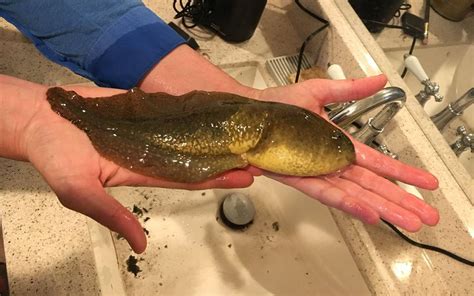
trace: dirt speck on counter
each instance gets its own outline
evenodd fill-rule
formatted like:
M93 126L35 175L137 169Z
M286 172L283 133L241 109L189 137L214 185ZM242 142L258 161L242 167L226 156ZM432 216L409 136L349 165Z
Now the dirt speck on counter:
M132 211L136 216L137 217L142 217L143 215L143 210L137 206L135 205L133 205L133 209Z
M279 223L280 222L276 221L272 223L272 227L276 233L277 232L278 232L280 228Z
M140 273L142 271L138 265L137 266L138 260L138 259L134 257L136 256L130 255L128 259L126 261L127 267L127 271L134 274L135 277L137 277L138 273Z

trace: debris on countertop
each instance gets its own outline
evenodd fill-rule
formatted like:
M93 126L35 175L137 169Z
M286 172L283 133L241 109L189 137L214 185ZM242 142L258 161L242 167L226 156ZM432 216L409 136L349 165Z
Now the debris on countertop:
M138 273L140 273L142 271L138 265L137 264L138 262L144 260L142 259L138 260L135 256L131 255L130 255L126 261L127 267L127 271L134 274L135 277L137 277Z

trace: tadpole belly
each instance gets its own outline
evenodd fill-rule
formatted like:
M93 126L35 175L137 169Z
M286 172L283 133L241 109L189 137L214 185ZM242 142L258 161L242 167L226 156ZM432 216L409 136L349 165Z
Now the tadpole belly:
M303 176L315 176L334 172L354 162L355 156L353 144L341 131L317 115L307 110L286 104L259 101L228 93L214 92L194 91L181 96L174 96L164 93L146 93L134 88L126 93L109 97L93 98L84 98L73 92L56 87L48 89L47 98L53 110L87 133L96 150L104 157L121 166L144 175L163 178L179 182L198 182L215 176L232 169L245 167L250 164L272 172L288 175Z

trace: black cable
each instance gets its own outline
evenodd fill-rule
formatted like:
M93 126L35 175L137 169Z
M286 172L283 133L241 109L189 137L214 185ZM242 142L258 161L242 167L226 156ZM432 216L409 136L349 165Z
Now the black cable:
M181 18L183 26L187 28L193 28L197 26L197 25L206 24L211 5L209 0L187 0L184 5L183 0L179 0L179 8L177 7L178 1L174 0L173 3L173 8L176 12L175 19Z
M369 23L373 24L387 28L398 29L402 29L403 31L404 27L403 26L395 25L393 25L378 21L367 19L361 19L366 26L368 22ZM399 18L401 15L401 11L405 11L411 9L411 4L409 4L405 2L406 3L402 3L395 13L394 16L394 17Z
M414 37L409 51L409 55L413 55L411 54L413 53L417 38L415 37ZM403 78L406 76L407 72L407 68L405 66L404 69L401 75L402 79Z
M305 40L302 45L299 52L298 59L297 70L295 79L295 83L299 82L299 78L301 70L302 61L304 53L305 48L307 44L315 36L329 26L329 23L327 23L310 34Z
M398 18L399 17L401 16L401 11L407 10L411 9L412 5L407 3L402 3L399 9L396 11L394 16Z
M387 24L385 23L373 20L362 19L362 22L363 20L364 24L369 23L376 24L380 26L387 27L385 28L402 29L403 31L404 27L403 26Z
M317 15L311 11L301 4L299 0L295 0L295 2L300 9L301 9L309 15L316 19L325 24L328 24L329 22L321 17Z
M474 266L474 261L469 260L453 253L444 249L434 246L417 242L408 237L392 224L382 219L383 222L387 225L394 231L403 239L412 245L413 245L420 248L429 250L443 254L449 257L462 263L470 266Z
M323 23L323 25L307 36L302 45L299 52L297 66L297 70L295 78L295 83L299 82L299 78L301 71L302 61L304 53L306 46L309 42L312 39L319 33L329 26L329 21L328 21L317 15L311 11L301 4L299 0L295 0L295 2L299 8L312 17Z

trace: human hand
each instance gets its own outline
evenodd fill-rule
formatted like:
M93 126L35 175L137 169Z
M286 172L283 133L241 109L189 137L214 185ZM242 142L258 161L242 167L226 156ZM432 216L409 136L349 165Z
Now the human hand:
M329 206L339 209L352 215L369 224L375 224L382 218L387 221L409 231L417 231L424 225L437 225L439 218L438 211L423 201L386 179L398 180L421 188L433 190L437 188L438 182L434 176L427 172L410 166L386 156L363 144L353 139L356 152L356 162L339 175L324 176L307 178L276 175L265 171L265 175L295 188ZM363 79L338 81L315 79L284 87L271 88L255 93L254 97L262 100L273 101L296 105L310 110L321 115L327 119L324 109L324 105L364 98L373 94L385 86L386 80L385 76L382 75Z
M389 158L365 145L353 140L356 151L356 163L348 168L341 176L326 176L315 178L302 178L282 176L265 173L269 176L291 186L328 205L342 210L368 223L376 223L382 218L410 231L420 230L422 224L433 225L437 224L439 217L437 210L403 190L385 178L397 180L427 189L436 189L438 185L437 179L428 173ZM151 71L142 82L141 88L148 92L164 91L169 93L180 94L196 89L231 92L256 99L281 102L296 105L310 110L327 118L323 108L325 104L364 98L373 94L385 86L386 80L384 75L364 79L337 81L315 79L283 87L271 88L261 91L244 87L213 65L187 46L181 46L172 52ZM262 173L257 168L251 168L252 173Z
M104 187L128 185L135 186L151 186L184 189L191 189L245 187L251 184L253 180L252 174L245 170L232 171L213 179L201 183L189 184L177 183L143 176L127 170L100 156L93 147L86 134L69 122L52 111L45 95L47 87L26 81L0 75L1 91L0 99L10 100L23 106L12 115L17 117L21 114L29 114L22 120L17 122L19 139L13 146L18 147L17 159L29 160L41 174L58 197L61 203L68 208L86 215L126 238L135 252L139 253L143 252L146 246L146 237L140 224L132 213L125 208L116 200L105 192ZM109 96L122 91L117 90L93 87L66 87L88 97Z

